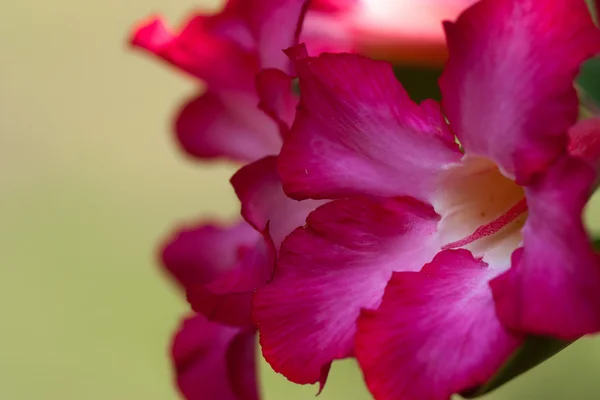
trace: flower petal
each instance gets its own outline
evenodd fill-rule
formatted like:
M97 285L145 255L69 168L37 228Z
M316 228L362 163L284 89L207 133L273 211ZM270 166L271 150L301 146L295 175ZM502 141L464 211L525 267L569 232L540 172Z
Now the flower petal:
M324 385L331 361L353 355L355 323L361 308L372 308L378 305L386 283L394 270L418 270L440 248L435 239L435 228L439 218L431 207L411 199L355 198L330 202L318 208L309 215L306 227L296 229L283 243L273 280L255 294L253 306L254 319L259 330L263 354L274 370L281 373L294 382L304 384L319 382Z
M457 162L461 155L436 103L426 101L420 106L411 101L407 94L397 81L389 64L350 54L324 54L316 58L309 57L297 60L296 65L300 81L301 99L294 124L280 154L278 168L286 193L294 198L341 198L358 194L389 195L410 195L425 201L439 170L447 164ZM366 75L370 79L356 79Z
M501 321L511 329L533 334L554 336L563 339L572 340L586 334L600 331L600 265L590 243L582 222L581 213L591 193L596 176L593 170L582 161L564 156L542 176L526 188L529 215L523 231L523 247L513 253L512 266L508 271L491 282L498 315Z
M262 68L277 68L291 73L291 65L283 50L296 44L307 7L308 0L230 0L221 12L213 15L194 15L184 24L183 28L174 33L170 31L160 17L152 17L141 23L135 28L131 38L131 45L148 51L180 69L205 81L211 89L235 89L251 92L254 75Z
M189 101L182 109L176 120L175 127L177 138L183 150L194 157L203 158L224 158L244 162L250 162L270 154L277 154L281 145L281 136L275 123L257 107L259 101L256 97L242 93L230 95L218 94L214 92L208 92Z
M258 400L258 389L256 379L256 367L254 357L250 359L248 355L254 352L254 332L242 331L238 328L228 327L208 321L201 315L195 315L184 321L180 329L173 338L172 349L172 356L176 373L177 386L186 400L194 400L219 399L226 400Z
M309 0L246 0L237 3L245 5L239 9L244 16L250 29L255 35L258 45L258 50L262 68L273 68L282 70L288 73L292 72L290 62L283 52L283 50L297 44L298 39L308 5Z
M233 268L208 284L200 284L189 287L186 293L188 301L194 311L201 313L210 319L227 324L245 327L252 326L251 307L252 297L255 290L265 285L271 278L275 262L275 249L270 239L261 237L254 247L240 250L237 262Z
M352 27L348 22L347 14L351 4L340 4L338 9L334 9L335 5L321 4L313 0L304 22L300 40L300 42L306 44L310 55L316 56L322 53L360 53L356 46L357 44L353 36Z
M440 253L419 272L398 272L394 273L385 291L381 305L377 310L363 311L358 321L358 332L356 340L356 356L364 373L367 385L377 400L399 399L408 400L449 400L452 394L477 387L490 379L522 342L520 338L508 332L497 319L488 280L494 275L494 270L465 250L447 250Z
M330 12L345 11L358 4L361 0L313 0L310 5L310 9L322 12Z
M308 214L324 202L320 201L308 200L299 201L288 198L283 191L279 178L276 172L276 157L270 156L243 167L232 177L231 181L242 204L242 216L259 231L268 233L277 250L286 236L299 226L303 226Z
M166 270L184 289L193 285L207 283L226 273L238 262L240 249L248 249L254 247L260 236L251 226L243 221L227 227L220 224L202 222L196 225L183 227L171 235L161 248L161 260Z
M446 22L445 26L450 55L445 71L440 81L443 99L442 105L452 127L468 154L484 156L495 161L508 176L516 177L517 181L524 184L536 173L544 171L565 149L567 144L567 129L576 122L578 114L578 101L573 82L583 61L600 52L600 33L594 25L584 1L560 0L483 0L464 12L455 23Z
M187 299L193 310L202 314L211 320L235 326L248 327L253 325L251 314L251 304L253 293L256 289L265 285L271 277L275 261L275 250L268 240L264 239L257 243L256 247L243 253L235 268L228 273L223 275L218 279L204 285L198 284L187 289Z
M186 292L188 300L194 310L204 315L211 320L238 326L251 326L251 302L252 292L258 287L262 286L270 279L274 263L274 250L271 244L250 226L244 222L231 227L223 227L212 225L204 225L184 229L176 234L165 246L162 252L163 265L182 285Z
M160 17L152 17L138 25L134 30L131 40L132 45L147 51L185 72L206 82L211 89L220 89L252 91L254 75L258 72L259 67L256 55L237 42L232 39L232 35L239 36L244 28L240 21L234 22L227 25L215 24L214 17L197 15L190 18L178 32L171 32L164 22Z
M292 77L280 70L274 69L265 69L258 74L256 80L257 92L260 99L259 108L273 119L279 126L282 136L286 136L294 119L298 99L292 91Z
M257 375L256 344L257 340L256 336L256 332L253 328L252 330L242 331L236 336L230 344L227 353L227 359L229 376L235 393L240 399L249 400L258 400Z

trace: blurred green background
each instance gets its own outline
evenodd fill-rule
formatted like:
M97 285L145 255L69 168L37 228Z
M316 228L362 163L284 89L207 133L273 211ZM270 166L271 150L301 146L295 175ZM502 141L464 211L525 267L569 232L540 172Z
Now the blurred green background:
M187 309L182 297L161 276L155 262L155 243L177 223L211 214L232 219L238 206L227 181L233 170L231 166L193 164L179 155L169 134L171 118L179 103L196 89L197 83L127 49L126 39L132 23L158 10L174 23L200 3L189 0L106 0L94 2L79 0L21 0L0 2L0 48L2 52L0 72L0 313L0 400L92 400L176 400L166 353L170 333ZM600 399L600 338L583 340L540 367L486 398L495 400L522 399ZM353 362L335 364L330 381L320 399L369 399ZM294 386L262 365L265 399L311 399L317 388ZM599 226L600 207L589 211L594 226ZM204 2L203 7L214 6L217 1Z

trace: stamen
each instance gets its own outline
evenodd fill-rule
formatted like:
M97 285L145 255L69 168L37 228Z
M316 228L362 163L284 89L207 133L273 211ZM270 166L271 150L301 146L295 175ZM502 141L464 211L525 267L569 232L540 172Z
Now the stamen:
M513 221L528 210L526 199L523 199L512 207L504 214L487 224L483 225L478 228L470 235L457 241L449 243L443 246L441 250L459 248L469 244L477 240L494 234Z

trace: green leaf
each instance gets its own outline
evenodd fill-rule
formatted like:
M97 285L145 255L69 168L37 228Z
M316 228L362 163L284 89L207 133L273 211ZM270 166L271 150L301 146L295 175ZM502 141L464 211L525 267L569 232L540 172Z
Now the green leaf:
M465 398L469 399L478 397L488 393L494 390L550 358L565 348L573 342L564 341L548 337L530 336L499 371L496 375L485 384L477 388L461 394Z

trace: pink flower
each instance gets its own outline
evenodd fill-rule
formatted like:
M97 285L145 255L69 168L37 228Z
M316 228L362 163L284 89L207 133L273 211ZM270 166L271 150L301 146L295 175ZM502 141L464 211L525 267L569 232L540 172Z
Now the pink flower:
M418 1L406 0L313 0L305 24L302 40L306 42L310 52L345 50L404 63L441 65L446 59L447 53L441 21L454 18L463 10L477 0L422 0Z
M176 381L182 395L189 400L221 399L226 400L259 400L259 395L256 381L255 332L208 321L203 315L199 314L185 320L174 337L171 350L176 374Z
M324 54L318 57L295 57L295 66L300 82L301 102L276 164L286 193L294 199L334 199L311 212L304 225L283 240L273 280L255 294L254 312L264 356L274 369L296 383L324 383L332 360L356 356L375 399L441 400L483 384L506 362L528 333L571 340L600 330L600 268L581 220L581 213L597 181L599 120L577 124L578 102L573 81L583 61L600 52L600 34L592 22L585 3L562 0L483 0L464 12L455 23L444 23L450 56L441 81L442 107L432 101L414 104L396 80L389 64L350 54ZM246 209L261 209L260 199L243 203ZM465 151L456 144L455 134Z
M194 310L217 322L247 328L252 327L250 312L251 295L254 289L265 284L271 278L274 255L272 246L264 237L244 221L231 226L203 222L179 229L163 244L161 252L161 260L165 269L181 286Z
M180 29L170 30L161 17L152 17L142 22L135 28L131 38L131 44L156 56L186 73L204 82L206 90L187 101L174 121L177 143L191 157L205 159L222 158L243 162L254 161L266 155L278 153L282 140L275 123L256 107L258 100L254 80L260 70L273 68L290 74L292 66L281 50L293 46L301 32L302 20L299 16L305 11L306 0L230 0L219 14L211 15L194 14ZM426 0L421 2L376 0L320 0L313 2L302 31L302 41L307 42L312 54L328 51L386 52L405 61L423 63L441 63L446 57L441 20L453 16L475 0ZM292 117L295 103L287 103L285 114Z
M187 102L176 119L175 130L179 144L190 156L202 158L222 158L245 162L253 161L270 154L277 154L282 142L277 125L257 107L259 101L255 87L255 77L261 69L274 68L290 72L291 65L282 50L296 43L305 9L306 0L230 0L222 12L214 15L193 15L180 30L173 32L167 28L161 18L153 17L143 22L134 30L131 40L132 45L149 52L205 83L207 90ZM294 113L292 104L288 113Z
M250 317L250 296L255 287L262 285L270 278L273 260L272 250L255 230L245 223L229 226L222 226L204 222L196 226L183 228L167 241L161 251L161 259L165 269L187 295L198 314L187 318L173 338L172 355L177 386L184 397L189 400L200 400L211 398L234 400L258 400L258 392L255 368L255 330Z
M160 257L165 270L184 292L196 315L188 316L174 336L172 346L172 359L177 386L186 400L220 399L231 400L255 400L259 399L255 363L256 330L251 317L251 299L256 288L261 287L271 278L275 254L275 242L279 248L280 235L286 235L302 223L311 209L293 208L298 202L285 198L279 180L270 179L275 175L274 158L268 157L241 170L234 178L234 182L238 182L238 191L243 199L272 194L273 215L263 215L247 210L243 211L252 223L258 224L274 217L279 221L271 231L265 225L263 234L244 221L230 226L205 221L178 229L161 248ZM252 181L257 182L256 189L246 189L243 183L249 180L248 173L252 174ZM306 201L303 206L318 202ZM289 216L285 216L285 211L291 211Z
M171 277L180 285L193 309L198 314L187 319L173 338L172 356L177 384L183 396L189 400L219 399L230 400L256 400L259 396L256 382L254 349L256 331L251 320L251 298L254 290L264 285L271 277L276 250L285 235L302 223L311 209L302 210L310 201L284 218L282 213L300 203L285 197L276 173L273 155L279 152L282 141L281 134L286 132L298 101L291 93L291 62L281 49L295 45L305 9L305 0L230 0L222 13L210 16L199 15L192 17L178 33L169 32L160 18L152 18L136 28L131 43L148 51L204 82L208 90L188 102L177 117L175 127L179 144L191 156L201 159L223 158L243 162L256 161L234 176L237 193L244 198L255 198L264 194L277 196L270 200L278 222L270 224L250 209L244 209L243 214L253 226L244 221L232 226L204 222L180 229L166 242L161 251L162 264ZM247 173L252 173L252 180L261 186L246 188Z

